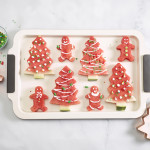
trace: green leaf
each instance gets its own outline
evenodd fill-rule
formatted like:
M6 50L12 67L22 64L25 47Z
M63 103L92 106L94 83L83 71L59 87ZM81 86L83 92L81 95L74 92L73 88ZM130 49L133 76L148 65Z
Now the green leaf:
M100 96L100 99L104 98L103 97L102 93Z
M69 73L71 73L71 70L69 70Z
M70 83L70 86L74 85L72 84L74 83Z
M71 100L69 100L68 103L71 103Z
M86 88L90 88L88 86L84 86Z
M62 86L62 90L65 90L64 86L63 88Z
M56 96L56 93L53 94Z

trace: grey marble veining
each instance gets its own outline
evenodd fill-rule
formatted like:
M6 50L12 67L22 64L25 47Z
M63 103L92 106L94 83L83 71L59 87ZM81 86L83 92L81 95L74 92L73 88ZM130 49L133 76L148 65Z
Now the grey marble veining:
M137 119L113 120L39 120L22 120L17 118L14 114L12 108L12 103L8 99L5 93L6 85L6 77L5 80L0 86L1 93L0 96L0 117L1 121L0 126L0 149L3 150L29 150L38 149L36 150L44 149L42 150L50 149L54 150L58 149L65 150L75 150L79 149L86 150L99 150L97 149L106 150L125 150L129 149L142 150L150 150L150 141L145 140L143 135L135 130ZM12 47L13 42L13 38L16 32L22 29L136 29L142 32L145 37L146 48L147 53L150 53L150 43L149 45L150 37L150 0L74 0L38 0L34 1L28 0L0 0L1 7L0 20L0 25L7 29L9 40L9 44L3 49L3 54L6 54L8 50ZM1 54L0 58L5 61L5 65L0 68L2 74L6 75L6 59Z

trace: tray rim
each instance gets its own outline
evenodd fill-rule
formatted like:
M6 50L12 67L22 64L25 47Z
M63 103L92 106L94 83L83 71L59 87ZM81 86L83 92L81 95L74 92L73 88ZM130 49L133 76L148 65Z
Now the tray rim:
M19 52L19 46L20 46L17 42L22 36L27 35L34 35L34 36L38 35L49 36L47 35L56 36L68 35L75 36L80 36L80 35L84 36L88 36L92 35L97 36L95 35L108 36L124 36L122 35L134 36L140 41L139 44L139 54L140 82L140 101L140 105L139 109L135 111L121 112L100 112L101 113L95 112L71 112L67 113L61 112L46 112L42 113L38 112L34 113L26 112L23 111L18 107L20 95L19 90L21 86L19 81L20 81L19 75L20 65L19 60L20 62L20 56L17 56L15 60L15 92L13 93L8 93L8 98L12 100L13 104L13 110L17 117L21 118L22 119L94 119L121 118L136 118L140 116L144 113L146 106L146 98L148 97L148 93L144 93L143 90L143 58L145 47L143 35L138 31L136 30L19 30L21 31L17 32L14 38L13 47L9 50L8 54L12 54L16 56L16 53ZM142 49L144 51L140 51Z

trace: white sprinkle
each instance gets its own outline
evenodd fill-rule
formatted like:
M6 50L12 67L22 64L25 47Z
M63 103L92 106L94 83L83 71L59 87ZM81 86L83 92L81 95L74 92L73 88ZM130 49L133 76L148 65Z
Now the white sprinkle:
M36 66L33 67L36 68Z
M44 63L45 66L48 64Z
M38 66L41 67L41 65Z
M115 80L115 78L112 79Z
M30 63L30 61L27 62Z
M121 73L124 73L122 70Z
M38 72L38 70L35 71Z
M40 57L38 54L37 57Z
M117 100L116 96L115 99L116 100Z
M125 90L126 90L126 88L122 88Z
M34 56L31 57L34 58Z
M41 55L44 56L44 54Z
M120 76L119 79L122 79Z
M120 84L117 84L118 87L120 87Z
M36 61L33 60L32 62L34 63Z
M42 69L42 71L45 71L45 69Z
M35 48L36 48L36 45L32 46Z
M43 49L46 50L47 50L47 48Z
M113 87L115 87L114 83L112 86Z
M127 97L127 94L123 95L126 97Z
M43 40L41 38L38 40Z
M29 67L28 70L30 71Z
M120 99L122 99L122 96L120 96Z
M118 73L115 73L115 75L118 75Z
M39 51L42 52L41 48Z
M118 68L114 68L117 70L118 70Z
M37 62L40 62L40 59L38 59Z
M33 51L36 53L37 53L37 51Z
M120 90L118 90L118 93L120 93Z

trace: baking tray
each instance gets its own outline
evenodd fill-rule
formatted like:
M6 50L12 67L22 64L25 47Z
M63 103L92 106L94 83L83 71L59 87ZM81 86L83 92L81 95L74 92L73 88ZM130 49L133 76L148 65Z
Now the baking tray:
M20 118L25 119L89 119L115 118L136 118L142 115L146 107L146 100L147 94L143 90L143 55L145 50L143 37L141 33L137 31L133 30L21 30L15 35L13 47L9 50L8 55L8 80L7 87L8 97L12 100L14 113ZM117 58L118 58L121 52L115 49L120 43L123 35L124 37L125 35L129 36L131 43L135 45L135 50L131 51L135 58L134 62L125 61L120 63L127 69L126 73L131 77L130 83L131 82L134 88L133 96L137 99L135 103L128 103L125 111L116 111L116 107L115 104L111 104L106 102L105 101L109 94L107 90L108 86L110 85L109 78L112 74L112 67L118 62ZM79 91L77 96L81 103L82 104L76 105L71 105L71 112L59 112L59 105L54 105L49 103L49 102L53 96L51 91L55 86L55 79L59 77L58 72L66 65L74 71L74 75L73 77L77 80L76 87ZM78 70L82 68L80 61L83 56L82 51L85 47L85 43L91 35L95 37L100 44L100 48L104 51L103 56L106 57L106 67L108 70L109 75L105 76L99 76L99 79L96 81L89 82L86 76L78 75ZM25 69L28 67L27 60L29 56L29 50L32 46L32 42L36 37L38 35L42 35L47 42L47 46L51 51L50 57L52 58L54 62L51 67L55 74L56 75L48 75L43 79L34 79L33 76L24 74ZM90 92L90 88L84 88L84 86L89 86L96 85L99 87L100 91L106 97L101 101L105 108L101 111L96 111L88 112L86 108L88 104L88 100L84 96ZM61 44L61 38L65 35L69 36L71 43L75 45L76 49L72 51L74 56L78 59L73 62L66 61L64 62L59 62L58 58L61 52L56 49L56 45ZM31 112L30 108L34 102L28 97L33 93L36 86L43 86L44 93L48 95L49 99L45 101L45 105L49 108L46 112Z

